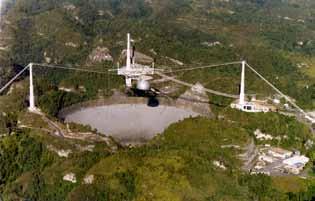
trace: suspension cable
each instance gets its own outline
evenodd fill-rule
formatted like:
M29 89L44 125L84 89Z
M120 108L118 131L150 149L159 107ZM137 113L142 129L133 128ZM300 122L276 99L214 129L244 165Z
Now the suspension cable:
M176 70L169 70L168 72L163 71L164 74L174 73L179 72L186 71L190 71L200 69L210 68L224 66L237 64L241 64L241 61L234 61L236 62L231 62L220 64L209 65L197 67L185 68L180 69Z
M264 81L278 93L284 98L285 98L285 100L292 104L295 108L299 110L299 112L300 112L306 116L307 116L307 113L302 109L295 103L286 95L282 93L282 92L266 79L251 66L247 63L246 64L249 68L251 70Z
M178 84L179 84L192 88L194 85L177 79L166 75L165 74L160 72L156 72L159 76L164 77L167 79L172 81ZM239 95L234 95L221 92L205 88L204 89L206 92L220 96L224 96L224 97L236 99L239 98Z
M33 65L42 67L53 68L61 69L70 70L85 72L90 73L104 74L108 74L108 72L106 71L100 71L92 70L84 69L80 68L68 67L53 65L45 64L37 63L33 63Z
M109 75L110 73L107 71L100 71L84 69L80 68L68 67L53 65L46 64L40 63L33 63L32 62L33 66L37 66L51 68L63 69L68 70L72 70L84 72L90 73L105 74ZM0 89L0 94L8 87L23 73L28 69L31 63L29 64L17 74L7 83Z
M28 67L29 69L29 65L28 65L17 74L4 86L0 89L0 94L9 86L23 73L27 70Z
M176 79L172 77L167 76L166 74L171 73L201 69L230 65L237 64L241 64L241 61L237 61L235 62L230 62L221 64L217 64L204 66L188 68L176 70L172 70L168 72L163 72L163 73L156 71L157 74L170 80L179 84L186 85L184 86L192 87L193 85ZM303 114L306 115L308 114L302 109L287 96L284 94L282 92L266 79L251 66L247 63L246 62L247 67L251 70L271 87L287 101L291 104ZM37 63L33 63L34 66L38 66L50 68L54 68L68 70L72 70L90 73L105 74L110 75L109 71L100 71L84 69L80 68L68 67L54 65ZM23 73L29 68L30 64L29 64L17 74L6 84L0 89L0 94L9 86ZM237 98L240 96L236 95L233 95L216 91L209 89L205 89L207 92L218 95L231 98Z

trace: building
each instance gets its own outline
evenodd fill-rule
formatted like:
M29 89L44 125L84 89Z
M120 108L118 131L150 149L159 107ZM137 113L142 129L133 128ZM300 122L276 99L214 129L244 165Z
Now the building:
M272 140L273 138L270 134L266 134L262 133L259 129L256 129L254 133L254 134L256 138L256 139L261 140Z
M276 158L282 159L286 159L291 157L293 153L290 151L279 148L272 148L268 150L268 154Z
M309 162L309 158L303 155L296 155L283 161L284 166L285 164L284 169L288 172L294 174L300 174L300 172L304 169L305 165Z
M266 162L267 163L273 163L274 162L274 158L270 157L271 156L262 155L260 157L259 155L259 160L262 161Z
M63 178L64 181L68 181L72 183L76 183L77 181L76 177L74 173L70 173L66 174Z

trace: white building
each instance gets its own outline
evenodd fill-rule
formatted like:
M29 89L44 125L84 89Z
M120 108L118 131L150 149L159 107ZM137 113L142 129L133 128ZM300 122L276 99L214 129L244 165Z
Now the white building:
M303 164L304 166L309 162L309 158L303 155L296 155L298 156L294 156L283 161L283 163L287 165L292 166L299 164Z
M305 166L309 161L309 158L305 156L301 155L297 155L283 161L284 167L287 171L293 174L298 174L302 171Z
M74 173L70 173L66 174L63 178L64 181L68 181L72 183L76 183L77 181L76 177Z
M281 102L279 99L275 98L274 100L273 98L273 103L276 104L280 104Z
M262 133L259 129L256 129L254 133L254 134L256 138L256 139L261 140L272 140L273 138L270 134L266 134Z
M274 158L270 157L271 156L262 155L260 157L259 155L259 160L269 163L273 163L274 162Z
M293 153L290 151L279 148L270 148L272 149L268 150L268 154L276 158L282 159L286 159L292 156Z
M222 162L218 161L213 161L213 165L215 165L215 166L220 168L224 170L226 170L226 167Z

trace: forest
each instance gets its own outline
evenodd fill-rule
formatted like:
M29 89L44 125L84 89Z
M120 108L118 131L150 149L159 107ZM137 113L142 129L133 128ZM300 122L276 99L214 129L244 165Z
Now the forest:
M315 99L314 58L314 22L315 4L309 1L239 0L235 1L179 0L86 0L16 0L8 4L3 14L6 24L2 26L0 38L11 38L7 51L0 51L0 62L3 66L0 70L1 86L29 63L33 62L102 71L109 74L98 74L34 67L36 103L49 118L56 121L59 111L76 103L106 98L116 91L124 92L124 80L107 70L117 69L117 61L122 65L121 52L125 47L126 33L130 32L135 40L136 50L154 58L159 68L175 69L234 61L244 59L304 109L315 110ZM143 147L119 147L114 151L107 143L94 143L94 151L82 151L77 147L88 146L89 142L71 140L54 137L43 131L44 124L38 129L21 127L21 119L36 120L37 116L27 116L28 96L28 71L9 89L0 96L0 198L6 201L17 200L46 201L67 200L142 201L146 200L177 201L257 200L262 201L277 200L306 201L315 199L315 149L305 149L305 143L314 137L307 126L290 117L274 113L262 114L245 114L228 108L232 100L210 95L211 108L217 117L224 115L223 119L190 118L174 124ZM220 148L225 142L245 147L253 137L253 132L258 128L275 136L288 135L287 139L280 142L271 140L270 144L292 150L300 150L312 160L306 171L307 179L296 177L272 177L265 175L251 175L242 170L242 161L237 157L241 150ZM240 67L233 65L230 69L218 68L171 75L190 83L200 82L208 88L235 94L239 92ZM247 93L263 97L270 97L276 94L252 73L246 71ZM114 60L90 64L89 56L96 47L107 47ZM50 147L73 151L68 158L59 157ZM62 177L72 171L77 177L78 183L64 182ZM214 160L222 161L228 168L224 171L213 165ZM84 178L89 175L95 175L94 184L84 184ZM70 125L71 128L85 131L91 129L82 125ZM183 66L175 65L167 57L184 62ZM206 46L214 42L220 42L215 46ZM303 64L308 67L299 68L298 64ZM187 88L180 88L178 92L183 92ZM172 97L177 97L178 93L173 93ZM72 89L67 91L60 88Z

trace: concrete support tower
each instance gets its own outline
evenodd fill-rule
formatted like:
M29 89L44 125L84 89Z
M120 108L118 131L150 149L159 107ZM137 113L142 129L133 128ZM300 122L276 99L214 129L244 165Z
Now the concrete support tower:
M246 61L242 61L242 67L241 80L240 93L240 97L239 102L240 106L244 105L245 103L245 71Z
M126 60L126 69L127 71L131 71L131 44L130 33L128 33L127 36L127 51L126 55L127 53ZM128 87L132 87L132 82L131 78L126 78L126 86Z
M33 112L36 111L35 102L34 92L33 77L33 65L31 62L29 65L30 81L29 88L30 86L29 91L29 111Z
M127 36L127 51L126 55L127 53L126 60L126 68L127 70L131 70L131 52L130 48L131 50L130 37L130 33L128 33Z

